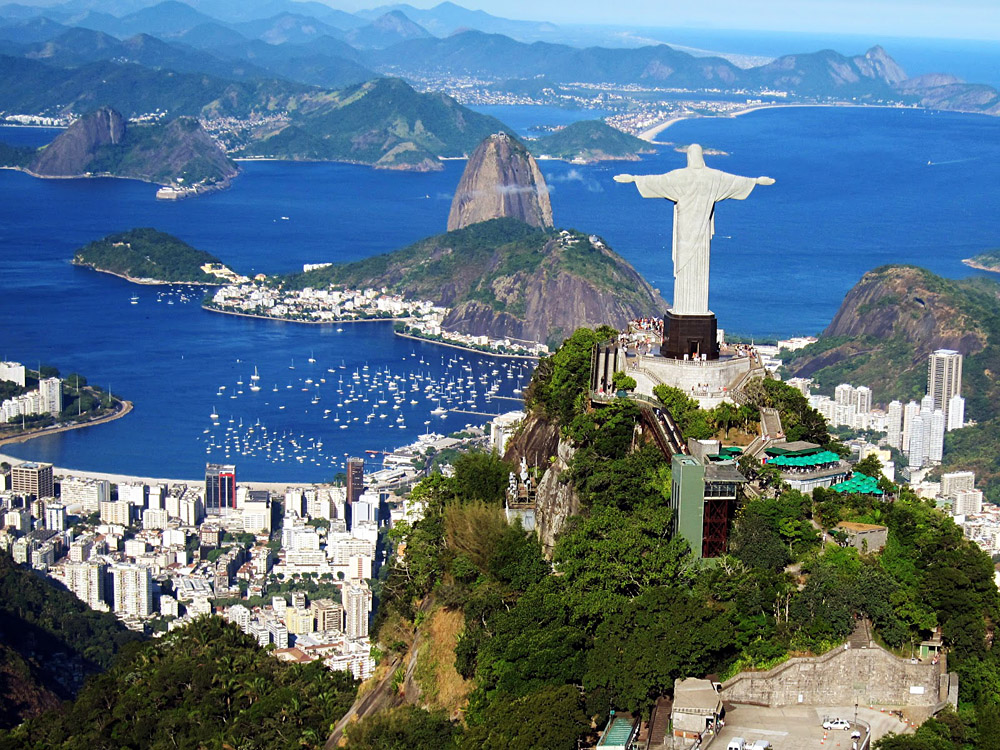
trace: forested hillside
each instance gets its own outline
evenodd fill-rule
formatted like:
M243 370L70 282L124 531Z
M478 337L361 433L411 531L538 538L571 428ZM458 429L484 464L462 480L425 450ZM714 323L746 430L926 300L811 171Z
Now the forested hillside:
M1000 686L1000 655L991 646L989 625L1000 613L990 558L965 538L951 519L911 493L890 486L892 501L820 490L812 497L784 488L776 475L761 470L763 497L745 502L733 528L730 553L713 565L695 562L683 539L671 537L670 466L656 447L637 438L638 408L626 398L604 408L588 408L586 397L590 346L608 332L577 331L552 358L541 361L526 396L531 419L551 420L574 451L562 479L579 493L581 510L559 535L551 562L544 557L536 537L504 522L502 512L504 467L498 458L480 457L478 467L457 467L454 479L433 475L413 492L428 503L425 519L393 532L405 545L405 556L396 558L383 588L377 635L381 648L408 654L428 617L417 605L461 613L465 621L454 651L454 669L474 685L467 701L449 708L463 711L453 742L464 748L541 747L571 750L615 709L647 714L658 695L669 695L677 677L714 675L724 678L743 668L774 666L793 653L823 653L849 636L858 617L870 618L881 641L901 653L940 624L951 652L949 665L961 674L963 736L1000 740L993 694ZM822 420L795 390L771 380L758 391L750 408L772 405L801 437L832 446ZM843 520L886 524L890 542L881 554L866 554L822 540L819 532ZM732 415L700 411L680 394L663 391L670 408L683 412L688 434L727 430ZM409 720L394 714L394 726L425 728L435 714L411 713ZM469 478L496 476L492 489ZM361 721L356 732L388 718ZM863 467L878 475L878 465Z

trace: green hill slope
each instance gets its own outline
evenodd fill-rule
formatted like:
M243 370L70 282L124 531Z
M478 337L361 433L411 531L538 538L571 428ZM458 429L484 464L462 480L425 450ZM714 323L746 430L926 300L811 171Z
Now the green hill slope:
M598 120L575 122L562 129L528 144L532 152L537 156L545 155L560 159L590 161L613 160L638 160L640 153L650 153L656 150L647 142L616 129Z
M12 726L63 699L71 698L80 689L85 677L106 669L120 648L142 637L125 628L113 615L92 610L69 591L53 582L13 563L9 556L3 553L0 557L0 728Z
M90 680L74 702L63 712L45 714L0 737L0 745L9 750L36 748L73 750L87 748L321 748L331 725L344 714L355 696L355 683L348 672L330 672L320 660L303 666L282 663L233 625L215 617L204 617L118 659L108 671Z
M474 224L459 230L431 237L398 251L349 264L332 266L280 280L291 288L323 287L332 283L355 287L386 287L412 298L427 299L454 309L444 322L445 328L471 334L558 343L579 326L607 323L619 326L636 317L659 314L666 307L662 299L634 269L599 240L580 233L537 229L509 217Z
M377 79L331 95L326 101L305 107L287 124L282 124L273 133L265 134L244 149L243 155L295 159L315 159L360 162L383 168L441 169L437 156L460 156L470 153L487 135L506 129L496 118L472 112L445 95L437 93L419 93L400 79Z

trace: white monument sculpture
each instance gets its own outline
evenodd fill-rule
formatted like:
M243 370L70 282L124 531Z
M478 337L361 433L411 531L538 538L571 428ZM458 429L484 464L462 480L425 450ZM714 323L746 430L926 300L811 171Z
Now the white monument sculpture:
M672 253L675 283L671 313L675 315L709 315L708 293L710 242L714 232L714 203L727 199L743 200L748 197L756 185L772 185L776 181L768 177L748 178L706 167L701 146L693 143L687 150L687 167L658 175L615 175L614 180L621 183L635 183L643 198L663 198L674 202Z

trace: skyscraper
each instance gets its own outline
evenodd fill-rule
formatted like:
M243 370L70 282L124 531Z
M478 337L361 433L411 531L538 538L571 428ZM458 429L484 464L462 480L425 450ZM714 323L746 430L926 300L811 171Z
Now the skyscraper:
M908 449L908 466L912 469L917 469L922 466L924 457L924 417L919 414L912 418L910 422L910 429Z
M80 599L93 609L108 610L105 601L105 579L107 567L104 563L97 561L88 562L70 563L65 566L66 578L66 586Z
M208 463L206 467L205 476L205 511L207 515L224 515L227 510L236 508L236 465L225 465Z
M37 498L50 497L54 496L53 469L52 464L29 462L24 462L13 467L11 471L12 490L16 495L29 496Z
M931 418L931 424L929 437L929 441L926 448L927 457L930 462L934 464L939 464L942 462L945 427L945 416L943 411L939 410L935 410Z
M349 458L347 464L347 503L352 504L359 499L364 490L364 460L361 458Z
M948 416L949 401L953 396L961 394L962 380L962 355L957 351L946 349L938 349L929 356L927 394L933 397L933 409L940 409L945 412L946 420Z

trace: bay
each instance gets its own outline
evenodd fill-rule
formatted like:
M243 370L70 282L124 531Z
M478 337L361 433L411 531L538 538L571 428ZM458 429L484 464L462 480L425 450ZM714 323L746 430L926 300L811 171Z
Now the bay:
M242 477L272 481L329 480L346 455L387 449L410 441L427 429L453 430L486 417L454 413L442 419L430 413L438 402L408 397L402 407L405 430L386 419L354 423L340 430L347 407L336 407L334 384L364 368L413 383L456 384L458 376L500 380L499 393L513 399L530 368L394 337L388 324L306 326L217 315L199 309L200 293L156 301L157 291L69 265L74 250L92 239L135 226L153 226L172 233L245 272L287 272L312 262L353 260L392 250L444 229L450 200L465 163L451 160L440 173L414 174L379 171L352 165L247 161L230 191L175 203L154 201L155 187L121 179L40 181L17 172L0 171L0 358L56 364L64 373L77 370L137 403L133 413L118 422L5 447L4 452L70 467L157 476L198 477L206 460L226 460L217 449L206 454L206 441L240 430L244 449L258 421L304 461L230 453ZM1000 243L1000 199L993 186L1000 161L1000 120L988 117L885 109L796 108L767 110L737 118L685 121L665 130L660 139L684 143L696 141L730 155L707 157L710 166L741 174L773 176L777 185L759 188L745 201L719 204L713 248L711 305L725 330L758 337L816 333L828 323L846 292L865 271L885 263L915 263L952 278L973 274L960 260ZM578 165L547 161L540 164L550 187L556 223L600 235L670 297L670 204L640 198L633 187L612 182L616 172L654 173L683 166L685 156L666 145L641 161ZM36 129L0 129L0 140L41 143L52 135ZM484 402L482 386L468 411L497 412L516 406L516 401ZM228 398L256 365L263 390ZM317 377L326 377L318 405L311 400ZM517 128L519 132L540 114L529 111Z

